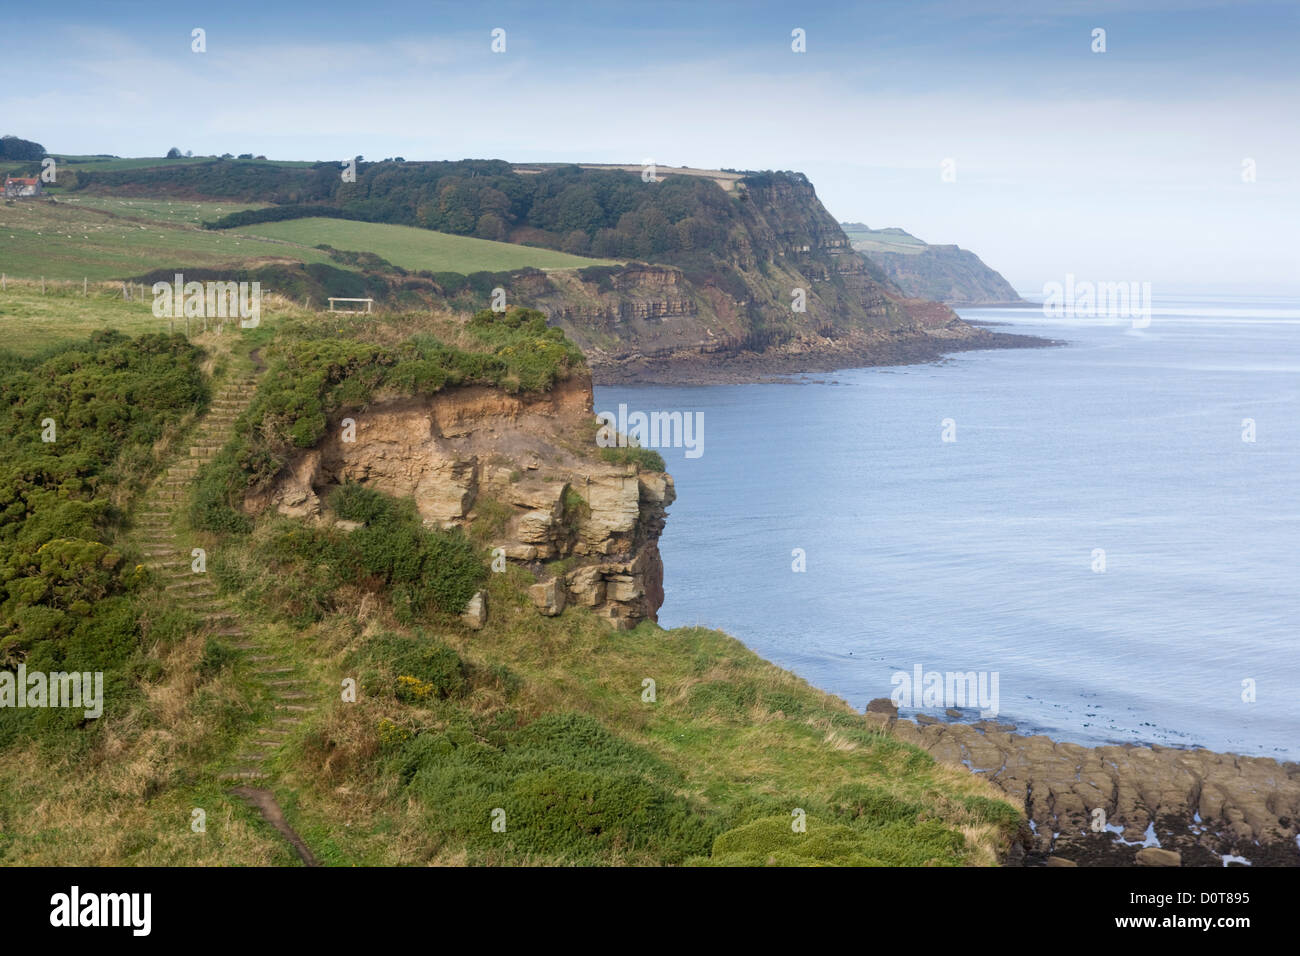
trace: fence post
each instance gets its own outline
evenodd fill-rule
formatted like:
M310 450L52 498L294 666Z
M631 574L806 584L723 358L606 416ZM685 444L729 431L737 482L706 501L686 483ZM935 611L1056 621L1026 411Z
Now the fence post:
M45 278L42 274L41 279L41 292L43 296L45 293Z
M87 277L83 277L83 297L87 297L87 291L88 281Z

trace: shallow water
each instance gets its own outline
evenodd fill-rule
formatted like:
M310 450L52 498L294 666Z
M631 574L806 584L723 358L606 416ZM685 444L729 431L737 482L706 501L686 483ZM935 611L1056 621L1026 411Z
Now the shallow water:
M898 671L985 672L998 675L998 719L1064 740L1156 742L1300 759L1300 304L1291 298L1158 299L1148 328L1106 319L1046 320L1039 310L965 309L962 316L1068 341L1064 348L963 353L933 365L852 370L806 376L797 384L690 387L599 387L596 409L703 411L705 453L692 460L680 449L661 449L679 490L661 544L666 570L662 625L709 625L726 630L762 655L857 706L891 694ZM791 571L796 547L806 552L806 572ZM1256 441L1242 441L1246 418L1255 420ZM953 421L956 441L942 441L944 419ZM1255 702L1242 700L1246 680L1254 681Z

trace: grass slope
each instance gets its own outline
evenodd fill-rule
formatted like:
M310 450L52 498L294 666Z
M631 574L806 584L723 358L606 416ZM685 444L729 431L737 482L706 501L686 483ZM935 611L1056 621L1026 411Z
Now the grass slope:
M0 270L10 276L40 277L69 280L104 280L142 274L155 269L193 267L220 268L256 259L277 258L311 263L331 261L323 251L246 235L208 231L183 225L179 219L169 223L157 221L158 207L151 208L145 222L91 208L93 200L76 203L20 201L0 206Z
M993 863L1019 825L1019 815L985 782L871 728L859 713L717 632L692 628L666 631L650 623L618 634L584 608L541 618L526 595L533 576L521 566L489 575L484 544L476 580L487 579L489 620L484 630L470 630L438 600L413 600L404 577L448 545L440 533L421 528L406 505L364 498L330 505L375 526L348 534L274 516L258 518L245 533L194 532L181 509L174 519L181 555L205 547L210 578L235 606L244 631L299 669L309 689L302 721L267 759L272 788L289 821L325 864L706 864L964 865ZM295 865L291 849L220 783L220 773L274 713L256 662L199 621L200 607L145 583L132 596L138 637L115 676L125 689L91 725L11 737L0 751L0 864L110 865ZM215 371L247 369L254 344L272 363L258 390L274 398L302 376L275 357L273 322L254 331L201 337ZM341 391L373 381L370 364L325 357ZM259 416L291 430L311 403L261 401ZM462 540L455 563L439 559L418 580L461 588L448 569L474 559ZM528 330L503 327L483 340L489 354ZM129 534L113 542L129 567L138 559ZM341 681L355 678L357 701L341 699ZM206 812L206 833L189 828L195 808ZM490 542L490 532L470 527L470 542ZM129 515L131 497L115 496ZM505 830L491 825L503 810Z
M326 218L308 218L246 227L241 233L290 241L307 248L323 243L342 250L372 252L400 267L414 271L473 273L479 271L504 271L529 267L544 269L563 269L615 264L613 260L582 257L551 250L441 233L414 227Z

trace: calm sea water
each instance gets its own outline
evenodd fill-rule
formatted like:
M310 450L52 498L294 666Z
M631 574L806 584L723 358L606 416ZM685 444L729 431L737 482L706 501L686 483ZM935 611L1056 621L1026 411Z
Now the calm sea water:
M872 698L890 696L897 671L986 672L998 674L998 720L1075 742L1149 741L1300 760L1300 302L1292 298L1157 299L1149 328L1134 329L1128 320L1048 320L1037 310L969 309L962 316L1067 341L1060 349L968 352L932 365L843 371L802 377L798 383L699 387L600 387L596 409L703 411L704 454L689 460L681 449L663 449L679 493L661 542L666 569L663 626L702 624L726 630L763 656L861 708ZM796 547L806 552L806 572L791 571ZM1255 442L1243 442L1243 419L1255 422ZM942 441L944 419L955 423L955 442ZM1242 701L1246 680L1254 681L1255 702Z

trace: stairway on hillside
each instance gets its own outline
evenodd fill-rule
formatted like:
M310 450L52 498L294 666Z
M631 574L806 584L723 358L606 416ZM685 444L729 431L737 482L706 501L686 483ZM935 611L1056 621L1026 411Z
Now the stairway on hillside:
M185 524L183 513L199 470L230 440L235 420L250 405L257 383L255 374L244 374L224 383L190 442L187 456L176 459L146 493L137 515L136 535L145 556L146 566L162 578L164 590L179 606L193 611L203 622L203 630L241 652L275 706L274 716L245 739L233 764L222 773L222 780L257 781L269 779L268 758L285 742L294 726L301 722L312 698L305 681L298 677L296 663L241 623L228 598L221 597L206 574L193 571L191 550L176 529L176 523Z

